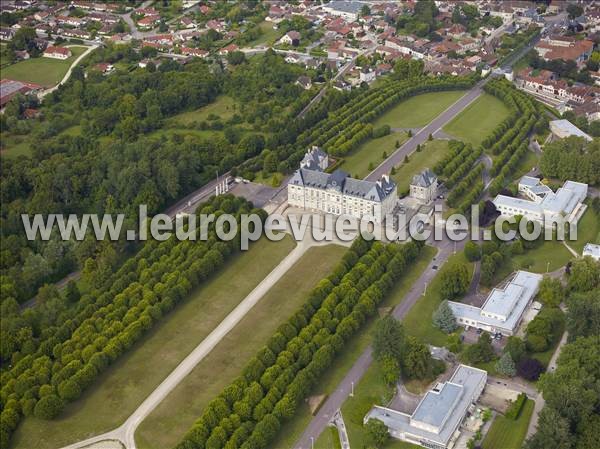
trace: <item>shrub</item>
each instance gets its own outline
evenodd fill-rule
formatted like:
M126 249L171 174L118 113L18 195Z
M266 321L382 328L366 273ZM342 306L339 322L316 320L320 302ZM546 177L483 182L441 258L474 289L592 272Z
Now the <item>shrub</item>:
M504 416L509 419L516 420L519 416L522 410L527 399L527 395L524 393L520 393L515 401L511 403Z

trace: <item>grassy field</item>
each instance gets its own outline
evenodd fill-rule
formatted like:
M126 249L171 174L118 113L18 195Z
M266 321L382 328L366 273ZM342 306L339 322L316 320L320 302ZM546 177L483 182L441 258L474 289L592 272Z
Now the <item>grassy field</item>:
M342 406L341 410L346 426L351 447L362 448L371 447L371 443L367 436L363 426L363 418L373 405L385 405L392 397L394 393L394 389L385 384L382 378L380 370L376 364L372 364L367 371L356 387L354 397L349 397ZM415 449L419 447L402 441L391 439L381 449Z
M535 402L529 398L525 404L518 419L514 420L508 419L503 416L497 416L494 420L488 432L483 441L482 445L483 449L520 449L526 435L530 419L534 409Z
M449 91L445 92L437 92L427 93L412 97L400 103L380 117L373 123L375 127L387 124L394 128L412 128L424 126L464 95L464 91Z
M515 269L523 269L537 273L542 273L551 272L567 264L574 256L569 251L561 242L555 241L545 241L539 246L530 250L527 250L524 254L513 257L513 265Z
M338 432L336 427L330 426L315 440L314 445L314 449L341 449L341 444Z
M440 291L441 287L441 277L439 273L427 287L426 293L411 309L404 320L404 326L408 334L417 337L425 343L431 344L437 346L442 346L446 343L447 335L433 326L431 317L443 299ZM474 268L474 264L467 261L462 251L457 251L456 255L452 255L440 270L440 274L445 267L455 262L462 263L467 263L472 273Z
M261 300L242 320L183 381L167 397L140 426L136 434L137 447L141 449L151 448L158 449L173 447L201 414L207 403L211 400L240 373L247 362L266 342L278 326L296 311L304 302L309 291L338 263L346 248L334 245L312 247L269 291ZM230 284L232 279L239 279L230 276Z
M64 76L68 69L77 57L83 53L87 48L82 46L69 47L72 53L71 57L65 60L60 60L43 57L33 58L18 62L2 69L2 78L11 79L39 84L48 87L56 85Z
M290 237L276 243L263 239L252 245L248 251L236 256L208 283L194 292L188 300L182 303L141 341L101 376L91 389L87 390L81 399L69 405L63 414L57 420L47 421L30 418L24 420L14 437L14 448L31 449L53 449L114 428L121 424L170 372L222 321L294 247L294 243Z
M596 243L600 244L600 218L596 212L592 208L588 206L588 208L578 223L577 229L578 233L576 241L567 241L568 245L581 254L586 243Z
M170 123L182 125L187 125L193 122L198 122L207 121L209 115L213 114L220 117L221 120L227 120L233 116L235 108L235 102L233 98L225 95L219 95L215 101L197 110L184 112L171 117L168 121Z
M281 37L283 33L279 30L273 29L273 23L263 21L257 26L262 30L262 34L256 39L248 43L246 47L253 47L263 45L272 45Z
M372 318L347 344L343 352L337 357L332 366L322 377L319 381L319 386L311 393L315 395L327 395L333 392L365 349L371 343L373 330L376 320ZM382 308L394 307L400 303L437 252L434 248L426 246L417 260L403 278L398 283L390 294L384 300L381 305ZM306 403L302 403L298 408L293 419L285 423L279 433L277 439L268 447L271 449L292 448L310 421L312 416Z
M409 186L413 176L426 168L432 168L435 164L446 156L448 152L448 142L444 140L427 141L420 152L414 152L410 157L408 163L403 163L396 169L396 173L393 177L398 186L398 193L402 194L409 191Z
M446 126L444 127L444 131L456 138L475 145L479 145L491 132L494 128L508 116L509 110L501 101L489 94L482 94L479 98L472 103Z
M363 178L370 173L369 166L371 163L374 168L384 161L383 152L386 152L389 157L395 150L397 140L401 146L408 138L407 134L403 132L393 132L388 135L375 139L370 139L363 143L348 155L344 157L345 162L339 167L346 171L356 178Z

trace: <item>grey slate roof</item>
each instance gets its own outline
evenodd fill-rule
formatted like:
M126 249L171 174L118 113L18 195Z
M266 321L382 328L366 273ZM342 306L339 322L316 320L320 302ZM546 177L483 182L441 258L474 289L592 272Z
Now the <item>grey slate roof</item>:
M330 174L315 170L302 168L297 170L291 179L289 184L322 189L332 189L349 196L365 199L371 201L381 202L389 195L394 192L396 185L389 177L382 177L379 181L374 182L356 179L349 177L348 173L341 170L337 170Z
M320 165L321 161L328 157L326 153L322 151L319 147L315 146L307 152L301 162L300 167L305 168L312 170L321 170ZM308 77L304 77L310 81ZM301 76L297 81L300 81Z
M415 185L421 187L429 187L434 183L437 178L433 172L427 167L424 171L419 174L414 176L412 180L411 185Z

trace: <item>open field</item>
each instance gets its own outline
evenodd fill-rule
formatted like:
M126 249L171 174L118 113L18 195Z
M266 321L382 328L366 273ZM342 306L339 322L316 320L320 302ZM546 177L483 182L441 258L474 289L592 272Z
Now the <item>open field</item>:
M279 325L286 321L305 301L308 293L338 262L347 248L334 245L311 247L298 262L284 275L225 338L193 370L142 423L136 434L137 447L141 449L151 448L158 449L173 447L201 414L207 403L211 400L240 373L250 358L263 346ZM232 285L238 277L230 276L229 281Z
M385 159L382 152L386 152L387 156L391 155L396 149L396 141L401 145L409 138L405 132L392 132L389 135L374 139L370 139L366 141L348 155L344 157L344 163L339 167L349 173L354 177L361 179L368 175L373 170L368 170L371 163L374 169Z
M331 426L326 429L314 442L314 449L341 449L341 444L338 433L337 428Z
M195 291L191 296L168 315L138 343L105 372L89 390L77 401L70 404L62 415L56 420L46 421L30 418L25 419L15 434L13 447L25 449L53 449L111 429L120 425L155 388L259 283L292 249L295 245L290 237L278 242L273 242L263 239L252 245L249 250L236 256L209 282Z
M15 63L2 69L2 78L12 79L22 81L34 83L49 87L56 85L63 77L75 59L88 48L84 46L71 46L70 49L72 53L71 57L65 60L61 60L43 57L33 58Z
M483 449L520 449L527 432L530 419L534 409L535 402L529 398L524 405L518 420L512 420L499 415L494 420L488 432L483 441L482 445Z
M216 115L222 120L227 120L233 116L235 107L235 102L231 97L224 95L219 95L214 102L196 110L183 112L168 119L169 124L170 123L182 125L187 125L193 122L200 122L208 120L209 115Z
M445 92L434 92L418 95L407 99L388 111L380 117L373 123L375 127L387 124L394 128L412 128L425 126L457 100L464 95L465 91L447 91Z
M427 287L426 294L413 306L403 321L407 334L415 336L425 343L437 346L444 346L447 339L447 335L433 326L431 317L433 313L438 307L442 300L441 290L441 277L439 273ZM456 255L452 255L440 270L440 274L445 268L454 263L467 263L472 274L474 268L474 264L467 261L462 251L457 251Z
M524 254L513 257L513 267L516 269L523 269L537 273L544 273L554 271L567 264L574 256L569 251L561 242L555 241L544 241L541 245L530 250L526 250Z
M372 334L376 320L371 318L357 334L350 339L342 353L336 359L331 368L327 370L319 381L319 386L311 394L316 395L327 395L333 392L362 353L372 341ZM390 294L385 298L380 307L385 308L394 307L400 303L437 252L434 248L426 246L417 261L411 265L410 269L398 283ZM303 402L297 409L294 417L283 425L276 439L269 445L269 449L291 448L302 434L312 417L307 404ZM345 419L348 426L347 418Z
M446 156L448 152L448 142L444 140L433 140L425 143L420 152L414 152L409 158L409 162L401 164L396 170L396 174L392 177L396 182L398 186L398 194L408 193L411 180L413 176L426 168L432 168L435 164Z
M281 37L283 33L279 30L273 29L273 23L264 21L257 25L262 30L262 34L256 39L248 43L246 47L253 47L263 45L272 45Z
M489 94L483 94L472 103L448 124L444 127L444 131L448 133L452 136L467 143L478 145L489 135L494 128L508 116L509 110L501 101Z

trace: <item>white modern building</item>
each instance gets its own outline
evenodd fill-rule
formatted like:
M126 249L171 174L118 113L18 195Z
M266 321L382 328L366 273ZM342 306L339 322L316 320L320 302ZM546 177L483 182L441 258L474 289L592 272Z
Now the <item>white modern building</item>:
M447 302L455 316L457 324L464 327L468 326L480 329L492 333L500 333L508 336L516 334L524 313L533 300L539 289L539 285L543 277L542 275L519 270L516 275L503 288L494 288L490 293L481 308L467 304L450 301Z
M287 187L289 205L307 210L338 215L346 215L357 218L366 218L379 224L383 223L387 214L391 214L396 205L397 200L396 183L385 174L380 180L373 182L351 178L346 172L339 170L329 173L324 172L329 162L327 155L317 148L313 148L305 156L300 165L300 169L296 171L290 180Z
M582 257L588 256L592 257L595 261L600 261L600 246L599 244L587 243L584 247L582 255L584 256Z
M410 196L422 203L427 204L434 200L437 195L438 184L438 180L434 173L428 168L419 174L414 176L410 185Z
M375 405L367 414L364 419L365 424L369 419L377 419L381 421L387 426L392 437L407 442L431 449L451 449L460 435L460 426L469 410L473 410L486 384L487 378L487 372L483 370L460 364L448 382L439 383L425 394L412 414L403 413L399 411Z
M501 195L497 195L493 202L496 208L502 216L509 217L520 215L532 221L536 221L547 227L553 227L554 223L563 221L572 224L576 224L585 211L587 207L583 202L587 195L588 188L587 184L571 181L566 181L563 186L555 192L549 187L541 183L538 178L525 176L519 181L518 190L524 198L518 198Z
M559 120L554 120L549 122L549 126L550 130L554 136L560 139L566 138L572 136L581 137L590 142L593 140L591 136L584 132L576 126L569 121L565 119L561 119Z

